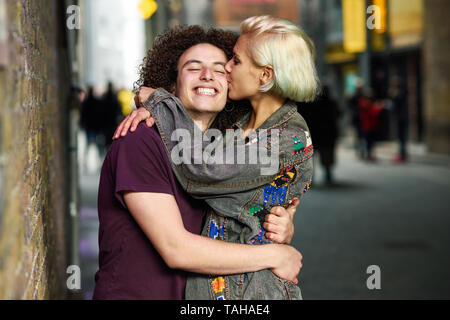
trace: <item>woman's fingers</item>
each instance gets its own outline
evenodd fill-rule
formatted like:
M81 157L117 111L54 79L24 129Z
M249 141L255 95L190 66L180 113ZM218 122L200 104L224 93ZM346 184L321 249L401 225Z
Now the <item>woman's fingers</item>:
M293 213L288 212L288 210L280 206L276 206L278 207L274 207L270 210L270 214L266 215L264 224L263 225L266 231L266 238L272 241L279 243L290 243L293 237L294 233L294 226L292 221ZM295 203L294 208L295 210Z
M269 216L268 214L265 219L267 222L271 222L273 223L286 225L287 224L292 220L292 217L291 212L284 208L280 206L279 206L271 208Z
M130 115L128 115L120 124L116 130L113 136L113 140L118 139L122 131L124 123L127 121Z
M298 198L294 198L291 204L287 209L287 211L291 216L292 218L295 215L296 211L296 209L300 203L300 200Z
M133 121L137 114L136 110L135 112L134 110L129 116L129 117L125 122L123 125L123 127L120 135L123 137L127 134ZM132 132L134 131L133 129Z
M271 232L266 232L265 236L269 241L277 243L282 243L282 239L283 240L279 234Z
M265 222L263 223L263 227L266 231L266 233L277 234L279 234L281 232L282 228L278 225L273 223Z
M135 110L126 117L120 124L116 130L114 134L113 139L117 139L121 136L123 137L127 135L128 131L133 132L136 130L140 122L145 121L148 127L152 127L154 123L154 119L150 118L150 112L143 107L141 107L137 110Z
M136 111L136 115L131 124L131 128L130 131L133 132L135 131L138 126L140 122L148 120L150 116L150 112L143 107L141 107Z
M131 123L131 126L130 131L133 132L135 131L141 121L145 119L141 119L141 118L138 113L134 118Z
M135 110L128 115L120 124L116 130L113 136L114 140L119 138L120 136L125 137L128 131L133 132L136 130L140 122L145 121L148 127L152 127L154 124L154 119L150 118L150 112L145 109L142 104L143 102L147 101L150 96L156 89L141 87L137 95L135 95L134 99L137 110Z
M155 123L154 119L152 118L150 118L146 120L146 123L148 127L152 127Z

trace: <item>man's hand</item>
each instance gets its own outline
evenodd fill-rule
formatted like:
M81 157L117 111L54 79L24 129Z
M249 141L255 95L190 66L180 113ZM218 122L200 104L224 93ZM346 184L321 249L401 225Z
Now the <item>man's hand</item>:
M265 218L265 222L263 223L263 227L266 231L265 235L267 239L273 242L284 244L290 244L292 240L294 233L294 229L293 218L295 214L296 209L300 202L299 199L294 199L291 205L286 209L280 206L273 207L270 212Z
M113 137L114 140L119 138L121 136L126 136L129 130L133 133L135 131L140 122L145 121L148 127L152 127L155 123L153 118L151 118L150 112L143 107L143 103L149 99L152 94L156 91L156 89L145 87L141 87L138 93L134 98L136 106L138 109L129 114L120 124L116 130Z
M298 277L300 270L302 267L302 255L294 248L290 246L286 245L278 245L277 251L278 249L281 256L278 262L276 267L272 268L271 270L274 274L280 278L291 282L298 285Z

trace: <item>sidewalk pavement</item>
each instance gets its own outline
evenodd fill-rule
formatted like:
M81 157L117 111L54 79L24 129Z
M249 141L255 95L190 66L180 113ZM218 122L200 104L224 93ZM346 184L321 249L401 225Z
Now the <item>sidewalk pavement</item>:
M429 151L424 143L416 142L408 142L407 145L408 158L406 162L420 164L443 166L450 167L450 155L441 154ZM375 143L374 151L373 153L376 159L384 161L392 161L398 154L398 143L395 141L383 141ZM346 149L354 149L354 139L351 135L340 139L339 146Z

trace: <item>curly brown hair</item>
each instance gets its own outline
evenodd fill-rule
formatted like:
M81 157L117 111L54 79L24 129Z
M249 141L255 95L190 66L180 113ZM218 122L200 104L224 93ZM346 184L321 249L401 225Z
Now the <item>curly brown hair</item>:
M156 37L153 47L148 52L139 68L140 75L139 79L134 85L134 91L137 92L141 86L156 88L163 88L168 91L172 92L176 83L178 72L177 68L179 59L184 52L195 45L205 43L211 44L224 51L228 59L231 59L233 55L233 48L237 40L238 35L232 32L215 28L206 29L201 26L196 25L192 26L177 26L167 30ZM242 116L250 110L250 105L248 101L236 101L228 103L224 110L220 112L213 123L212 127L224 130L228 128Z

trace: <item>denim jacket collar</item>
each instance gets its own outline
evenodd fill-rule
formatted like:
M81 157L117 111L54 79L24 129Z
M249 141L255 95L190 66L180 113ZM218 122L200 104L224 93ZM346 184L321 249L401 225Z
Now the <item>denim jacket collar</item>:
M297 111L297 106L293 100L287 100L284 104L267 119L258 129L269 129L274 128L279 126L290 119ZM250 119L251 112L246 114L242 119L235 123L234 128L237 129L243 129Z

